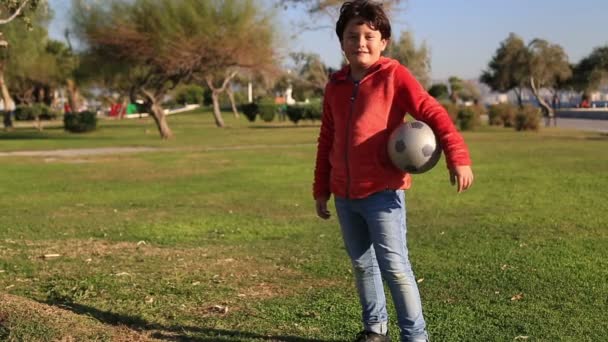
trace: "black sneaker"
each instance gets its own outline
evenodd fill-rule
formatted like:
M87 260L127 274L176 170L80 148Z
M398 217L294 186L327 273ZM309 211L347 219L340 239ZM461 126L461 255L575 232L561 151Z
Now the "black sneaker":
M357 334L356 338L353 342L389 342L390 340L389 336L387 335L383 335L372 332L366 331L364 330Z

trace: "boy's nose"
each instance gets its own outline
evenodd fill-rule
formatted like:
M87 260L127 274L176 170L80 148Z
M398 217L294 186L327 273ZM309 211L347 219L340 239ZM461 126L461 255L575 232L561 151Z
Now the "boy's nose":
M359 38L358 46L360 47L364 47L366 44L366 40L364 36Z

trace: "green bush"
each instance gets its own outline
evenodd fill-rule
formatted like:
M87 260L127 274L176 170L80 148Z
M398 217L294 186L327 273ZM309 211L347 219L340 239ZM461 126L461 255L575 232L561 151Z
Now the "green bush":
M252 102L253 103L248 103L240 105L240 110L246 117L250 122L254 122L259 111L258 105L256 103Z
M74 133L82 133L96 130L97 124L97 118L96 113L89 111L84 111L77 113L66 113L64 116L64 128L68 131Z
M323 109L322 102L319 98L318 100L314 100L307 104L305 108L306 108L305 118L310 120L312 121L321 120L323 112Z
M258 105L259 114L261 119L266 122L270 122L273 121L278 110L278 106L272 101L264 100L265 101L261 101Z
M530 105L526 105L518 111L515 117L515 124L514 126L517 131L531 130L538 131L540 125L541 117L541 113L540 109Z
M44 120L52 120L57 118L58 114L54 111L47 105L43 103L37 103L32 106L36 108L35 111L39 115L39 119Z
M468 107L463 107L459 110L457 115L459 128L463 131L473 130L480 125L480 118L479 111L473 106L466 106Z
M505 127L510 127L514 126L515 115L517 110L516 107L508 103L501 103L490 106L488 113L489 123L491 125L502 125Z
M33 120L35 119L34 114L34 112L31 106L24 105L20 105L16 107L15 112L15 120L20 121L28 121Z
M176 102L184 105L189 104L202 104L204 96L205 89L197 85L184 85L180 87L175 91L175 100Z
M299 105L290 105L286 107L285 111L288 118L291 121L295 124L298 124L299 121L305 118L307 113L307 109L305 106Z
M290 121L294 122L296 124L301 120L312 120L310 121L320 120L322 116L322 105L321 100L314 100L309 103L305 104L299 104L286 106L285 112Z
M57 118L58 114L51 109L50 107L43 103L36 103L32 105L22 105L18 106L15 110L15 119L19 121L29 121L38 119L43 120L52 120Z

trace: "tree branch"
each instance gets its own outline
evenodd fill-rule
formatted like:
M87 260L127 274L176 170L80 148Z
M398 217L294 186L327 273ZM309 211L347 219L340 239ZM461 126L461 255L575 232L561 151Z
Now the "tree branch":
M24 0L22 4L18 7L12 15L6 19L0 19L0 25L3 25L8 23L15 19L20 13L23 9L29 0Z

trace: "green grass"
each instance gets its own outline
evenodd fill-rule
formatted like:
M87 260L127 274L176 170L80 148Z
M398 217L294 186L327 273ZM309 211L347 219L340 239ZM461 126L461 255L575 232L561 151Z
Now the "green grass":
M318 124L252 124L226 116L228 128L216 129L210 114L197 112L168 118L176 139L161 142L151 120L102 121L97 132L74 136L52 127L41 132L24 128L0 133L0 151L139 146L160 148L146 153L64 157L0 157L0 297L0 340L50 340L72 337L78 340L132 340L134 335L143 339L213 341L349 341L358 330L360 317L349 266L335 217L327 221L316 219L310 195ZM464 134L473 156L476 183L467 193L456 195L443 164L426 174L414 176L413 188L407 192L409 248L431 337L438 341L601 341L608 335L604 312L608 304L608 153L608 135L551 129L535 133L519 133L506 129L486 128ZM391 308L393 338L398 337ZM62 255L56 258L43 258L51 252Z

